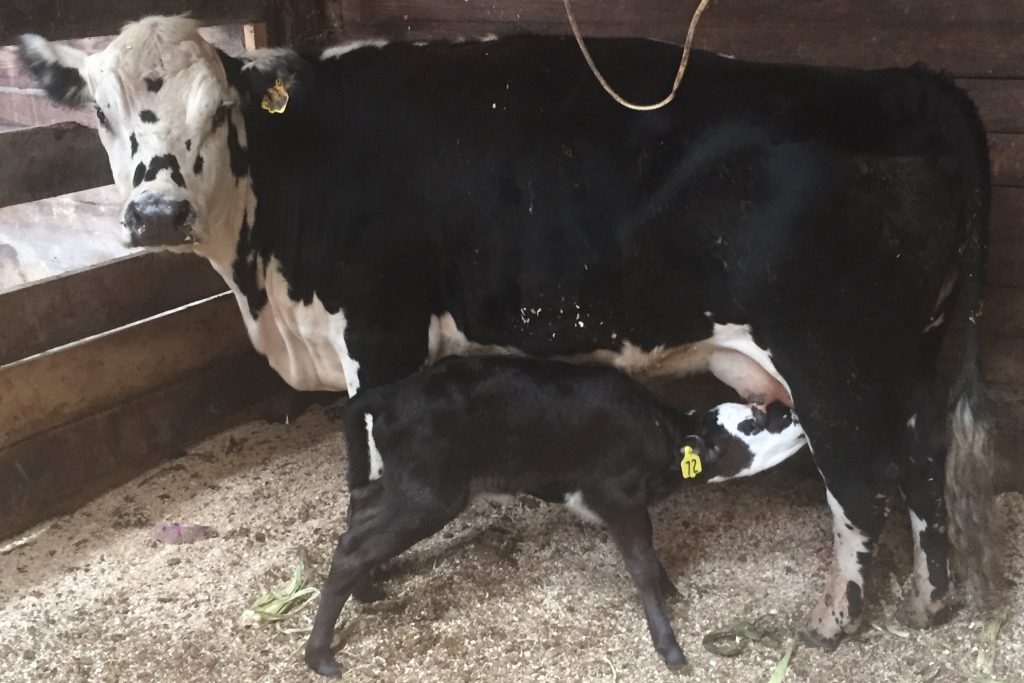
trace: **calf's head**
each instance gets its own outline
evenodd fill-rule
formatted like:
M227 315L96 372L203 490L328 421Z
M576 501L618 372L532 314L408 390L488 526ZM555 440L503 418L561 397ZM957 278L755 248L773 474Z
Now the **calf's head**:
M95 107L100 137L108 155L115 184L120 192L126 241L130 246L201 251L217 239L219 229L238 229L251 197L245 124L241 109L255 87L265 87L264 80L273 84L276 76L255 68L250 75L244 72L259 61L249 56L240 60L224 55L200 36L197 22L183 17L150 17L128 25L104 50L90 55L63 44L51 43L36 34L20 37L20 59L51 98L69 107ZM282 60L268 60L273 67Z
M805 434L796 417L788 407L777 401L765 407L748 404L724 403L697 417L696 433L686 438L686 445L701 456L707 480L712 482L754 474L777 465L801 449L807 442Z

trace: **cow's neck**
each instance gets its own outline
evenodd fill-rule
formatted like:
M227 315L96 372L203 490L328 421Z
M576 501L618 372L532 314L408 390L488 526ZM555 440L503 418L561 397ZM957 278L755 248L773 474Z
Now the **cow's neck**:
M197 245L195 250L197 254L207 259L228 284L234 288L233 266L238 254L238 244L243 222L253 223L257 199L253 187L251 177L247 175L239 179L236 187L227 200L219 203L217 212L211 216L211 229L208 239Z

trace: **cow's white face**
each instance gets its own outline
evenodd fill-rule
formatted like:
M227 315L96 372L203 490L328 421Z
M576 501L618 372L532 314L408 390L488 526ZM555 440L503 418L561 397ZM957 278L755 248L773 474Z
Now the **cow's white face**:
M238 91L229 84L220 53L199 35L197 22L182 18L153 17L128 25L104 51L88 56L70 47L51 43L36 35L22 36L21 58L52 98L72 106L94 106L99 120L99 135L108 154L114 180L121 195L126 242L131 246L189 251L210 241L219 226L240 221L249 179L244 123L240 112Z

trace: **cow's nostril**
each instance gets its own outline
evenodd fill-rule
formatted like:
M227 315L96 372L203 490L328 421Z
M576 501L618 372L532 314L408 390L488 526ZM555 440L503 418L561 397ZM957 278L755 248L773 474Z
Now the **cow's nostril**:
M144 219L139 209L134 201L129 203L126 208L123 221L126 227L133 232L137 232L144 224Z
M175 210L173 219L175 226L180 228L190 226L194 217L194 213L190 203L187 201L181 201Z

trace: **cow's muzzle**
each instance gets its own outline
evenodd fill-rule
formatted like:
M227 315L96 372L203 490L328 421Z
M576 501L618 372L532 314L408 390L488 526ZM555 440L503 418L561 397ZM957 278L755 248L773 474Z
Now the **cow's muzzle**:
M180 246L194 241L193 226L196 216L195 210L189 201L180 199L170 200L153 195L144 194L128 204L124 213L124 224L128 231L130 246L139 247Z

